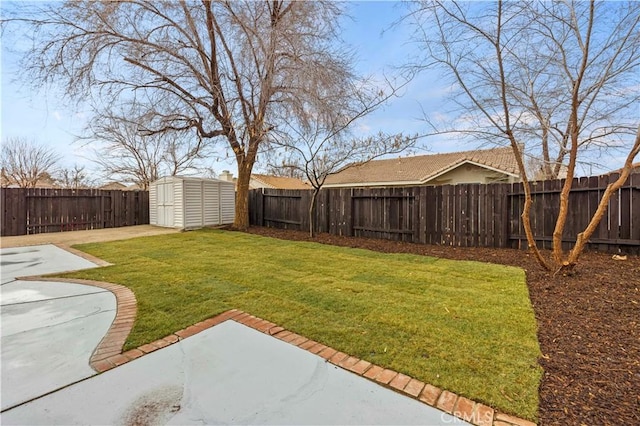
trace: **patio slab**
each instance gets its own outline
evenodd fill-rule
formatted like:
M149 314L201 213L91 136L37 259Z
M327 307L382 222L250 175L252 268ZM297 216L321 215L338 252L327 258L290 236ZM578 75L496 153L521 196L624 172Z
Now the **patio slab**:
M98 267L96 264L59 248L51 244L33 246L9 248L0 249L0 272L2 284L13 281L16 277L25 276L32 276Z
M383 424L464 425L463 421L334 366L318 356L233 321L227 321L189 338L91 378L3 413L2 422L8 424L172 424L178 425L201 424Z
M1 319L1 410L6 409L96 374L89 364L90 356L109 328L116 314L116 299L111 292L92 286L65 283L15 280L15 276L23 276L97 267L93 263L51 245L0 250L2 285L0 289Z

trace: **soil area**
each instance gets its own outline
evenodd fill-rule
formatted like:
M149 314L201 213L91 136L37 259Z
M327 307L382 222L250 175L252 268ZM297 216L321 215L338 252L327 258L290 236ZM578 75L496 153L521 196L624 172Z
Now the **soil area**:
M629 256L625 261L613 260L611 254L583 253L572 276L553 275L541 269L528 252L510 249L469 248L426 245L320 234L312 239L304 232L256 227L252 227L247 232L283 239L311 241L332 245L363 248L383 252L411 253L457 260L472 260L517 266L525 269L531 299L538 323L538 337L542 353L539 363L545 369L540 389L539 425L640 425L640 257Z

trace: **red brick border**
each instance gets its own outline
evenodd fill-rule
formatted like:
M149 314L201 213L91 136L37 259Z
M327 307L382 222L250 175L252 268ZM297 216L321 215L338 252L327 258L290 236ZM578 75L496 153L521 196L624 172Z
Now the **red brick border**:
M20 277L19 280L32 281L58 282L87 285L104 289L113 293L116 298L116 315L109 329L94 351L90 359L89 363L92 368L98 372L101 372L114 367L135 358L131 353L127 352L128 356L123 359L122 348L128 335L133 327L137 311L136 300L134 293L129 289L121 285L111 283L89 280L66 278L56 278L32 276L30 277Z
M329 363L375 382L379 384L478 426L536 426L532 422L498 412L488 406L420 381L404 374L372 364L367 361L336 350L285 329L269 321L254 316L242 311L233 309L185 328L158 340L121 354L115 354L101 360L95 369L102 372L189 337L228 320L232 320L324 358Z

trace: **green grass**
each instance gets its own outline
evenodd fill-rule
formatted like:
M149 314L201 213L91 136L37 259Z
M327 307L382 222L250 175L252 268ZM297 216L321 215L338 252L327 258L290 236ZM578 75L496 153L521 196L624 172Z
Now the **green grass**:
M231 308L241 309L334 348L530 420L536 420L541 370L536 362L540 352L536 337L536 324L522 269L468 261L454 261L404 254L388 254L302 242L283 241L248 234L213 230L191 232L105 243L80 245L75 247L110 262L115 266L72 273L65 276L119 283L133 290L138 300L138 316L124 350L147 343Z

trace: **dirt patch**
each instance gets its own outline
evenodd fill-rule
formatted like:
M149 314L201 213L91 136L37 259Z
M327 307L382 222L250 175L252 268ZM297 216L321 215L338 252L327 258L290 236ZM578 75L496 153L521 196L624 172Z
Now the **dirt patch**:
M122 418L120 423L126 426L149 426L161 424L165 424L181 409L180 405L183 394L183 388L178 386L168 386L155 389L142 395L132 402L129 408Z
M522 267L527 272L527 283L538 323L538 337L543 356L539 361L544 370L540 391L539 424L544 425L603 425L640 424L640 257L630 257L625 261L614 261L609 254L584 253L574 275L567 277L559 275L555 277L541 270L527 252L509 249L468 248L433 246L321 234L312 239L304 232L255 227L248 229L250 233L289 240L310 241L340 246L355 247L390 253L411 253L458 260L474 260Z

